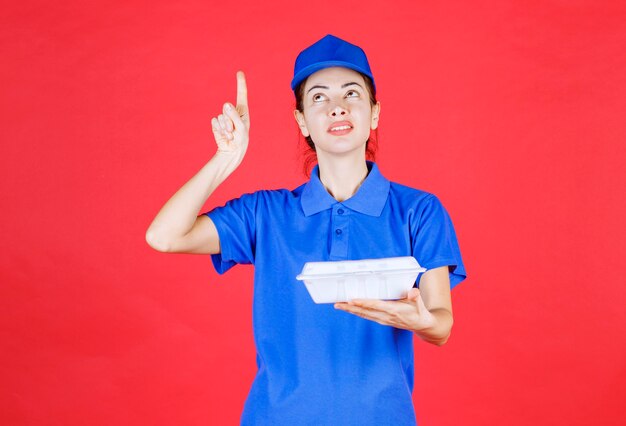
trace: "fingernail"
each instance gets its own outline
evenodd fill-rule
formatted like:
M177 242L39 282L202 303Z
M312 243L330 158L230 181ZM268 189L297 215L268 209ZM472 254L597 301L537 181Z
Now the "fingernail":
M231 108L230 104L227 103L225 106L225 109L228 111L230 111L232 107Z

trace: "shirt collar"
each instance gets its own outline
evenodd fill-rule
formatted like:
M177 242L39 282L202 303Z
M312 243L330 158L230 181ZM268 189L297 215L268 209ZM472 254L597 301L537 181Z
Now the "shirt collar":
M352 197L342 202L343 205L357 212L377 217L381 214L386 203L390 187L390 183L380 172L376 164L367 160L367 165L370 170L367 176L358 190ZM302 193L301 200L302 207L306 216L310 216L332 207L332 206L339 202L331 196L324 187L319 178L319 167L317 164L312 171L310 180L305 186Z

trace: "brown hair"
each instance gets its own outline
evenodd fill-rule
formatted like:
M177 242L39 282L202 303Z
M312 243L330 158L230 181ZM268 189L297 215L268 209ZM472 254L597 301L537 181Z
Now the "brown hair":
M303 170L304 174L308 178L313 165L317 159L315 146L310 136L304 137L306 144L303 148L302 155L304 157ZM372 138L372 132L370 132L370 136L366 142L366 159L368 160L375 161L375 156L378 145L378 128L373 131L374 138ZM296 88L294 91L296 102L296 109L303 113L304 89L307 78L302 81ZM369 93L370 104L373 106L377 103L375 89L371 79L367 76L361 73L359 73L363 78ZM298 128L299 141L303 136Z

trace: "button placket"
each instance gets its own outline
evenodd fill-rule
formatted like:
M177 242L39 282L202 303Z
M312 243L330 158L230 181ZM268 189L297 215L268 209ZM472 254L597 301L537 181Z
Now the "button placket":
M340 204L333 206L332 213L331 240L330 258L334 260L342 260L347 259L348 253L349 216L349 210Z

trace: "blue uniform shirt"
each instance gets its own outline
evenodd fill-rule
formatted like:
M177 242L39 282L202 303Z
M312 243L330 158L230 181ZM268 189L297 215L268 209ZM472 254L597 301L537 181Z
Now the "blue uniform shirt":
M206 213L213 221L219 234L221 253L211 256L215 268L221 274L238 263L255 265L253 308L253 324L258 370L245 404L241 420L241 425L389 425L400 426L416 424L412 398L414 370L413 332L384 325L335 309L333 304L315 304L303 284L295 278L308 261L352 260L413 255L420 265L428 269L449 265L451 289L461 282L466 275L453 225L441 202L432 194L391 182L383 177L375 163L368 162L369 174L354 196L342 202L336 200L324 189L315 166L310 181L293 190L263 190L244 195Z

